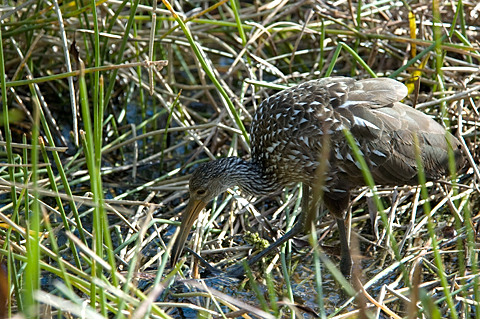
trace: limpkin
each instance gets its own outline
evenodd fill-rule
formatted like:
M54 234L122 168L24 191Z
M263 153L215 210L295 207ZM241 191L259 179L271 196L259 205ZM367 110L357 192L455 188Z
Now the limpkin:
M408 94L406 86L392 79L384 78L357 80L343 77L331 77L306 82L281 91L264 100L255 113L251 126L251 161L246 161L236 157L222 158L205 164L195 170L189 181L190 200L182 217L180 230L172 250L172 266L176 263L185 244L189 231L200 212L208 202L231 187L238 186L243 192L253 195L266 195L288 185L300 182L309 187L313 187L318 179L316 171L322 160L326 161L326 169L323 178L323 202L337 222L341 247L340 269L345 276L350 274L352 263L345 229L344 216L350 201L350 191L357 187L366 185L361 170L343 133L343 129L349 129L366 160L376 185L418 185L414 135L418 137L421 160L427 180L435 180L449 173L449 147L455 157L456 165L459 170L464 162L460 142L439 124L425 114L399 102ZM255 258L255 262L268 252L303 230L300 221L296 226ZM329 155L323 159L319 159L326 134L329 138Z

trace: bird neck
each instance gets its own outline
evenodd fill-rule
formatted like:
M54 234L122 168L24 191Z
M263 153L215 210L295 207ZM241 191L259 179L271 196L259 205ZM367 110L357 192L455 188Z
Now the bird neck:
M231 171L230 176L232 183L239 186L243 191L251 195L255 195L257 196L269 194L279 189L281 186L274 177L266 173L266 171L261 163L255 160L247 161L239 158L231 157L232 161L235 161L235 169Z

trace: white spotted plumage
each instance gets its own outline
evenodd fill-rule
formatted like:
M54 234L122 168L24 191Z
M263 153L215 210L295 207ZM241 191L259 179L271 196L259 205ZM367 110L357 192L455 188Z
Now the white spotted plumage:
M278 186L299 182L304 182L312 186L316 180L315 171L321 160L325 160L328 168L324 180L327 193L346 191L353 187L364 184L359 162L355 160L343 134L344 128L351 131L375 178L380 184L409 184L416 183L416 171L410 169L416 166L412 153L411 141L398 139L404 132L428 135L438 146L427 151L431 152L441 151L447 147L443 128L425 115L399 102L407 93L404 84L388 79L371 79L359 81L348 78L337 77L310 81L280 92L263 102L256 113L262 112L262 116L255 116L251 125L252 149L252 161L258 164ZM443 159L427 162L429 178L436 178L444 174L446 167ZM327 158L319 159L322 149L322 142L325 137L330 139L331 155ZM402 154L395 150L396 145L405 145L402 150L408 149L407 154ZM261 153L270 153L267 158ZM395 134L396 130L400 130L402 134ZM401 175L397 172L405 169Z

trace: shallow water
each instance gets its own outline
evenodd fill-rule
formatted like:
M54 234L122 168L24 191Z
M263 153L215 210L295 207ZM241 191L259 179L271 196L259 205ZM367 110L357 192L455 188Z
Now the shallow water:
M292 261L298 263L294 271L292 271L289 277L293 295L293 304L296 305L299 312L305 318L313 317L321 311L319 306L314 267L312 261L313 255L308 255L296 254ZM231 297L259 308L262 308L255 291L244 281L240 281L224 276L219 276L202 280L209 286ZM330 272L322 265L322 293L323 309L326 315L331 315L349 299L348 295L334 278ZM273 281L275 286L276 296L276 302L285 303L288 299L287 287L283 276L279 268L272 271ZM262 295L269 301L268 290L264 277L267 276L260 271L255 271L256 282ZM365 278L370 278L376 275L380 270L372 266L373 259L364 259L362 262L362 269L371 268L363 274ZM376 298L383 284L391 283L397 276L393 275L378 282L367 291L375 298ZM171 315L178 318L190 318L197 317L198 313L189 309L185 309L181 310L177 309ZM186 292L192 291L184 282L178 281L174 286L175 293ZM355 310L356 306L354 302L351 302L344 308L343 313ZM178 302L200 302L198 305L202 304L199 299L185 298L179 298ZM289 307L283 307L283 317L291 317ZM334 262L339 262L334 259Z

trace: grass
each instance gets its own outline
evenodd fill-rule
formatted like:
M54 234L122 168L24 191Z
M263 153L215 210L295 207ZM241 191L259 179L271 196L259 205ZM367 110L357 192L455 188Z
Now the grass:
M310 2L175 2L105 1L43 2L36 0L6 4L1 12L0 72L7 80L1 81L2 129L0 181L0 318L21 314L27 317L155 318L252 316L265 318L308 316L327 318L359 317L364 318L480 318L480 302L476 234L479 204L478 137L479 69L478 4L463 1L373 2L337 2L336 6ZM197 274L197 261L189 257L171 269L168 264L171 239L188 198L188 176L198 164L219 157L235 155L249 158L249 125L259 102L283 87L330 75L361 77L391 77L406 83L410 93L405 102L432 116L461 138L469 163L451 179L441 182L422 182L420 187L365 187L355 191L349 218L355 257L363 266L348 282L338 272L338 242L334 219L324 210L315 221L315 232L285 246L280 252L249 272L246 279L238 282L216 277L199 282L180 279ZM221 269L255 252L242 238L246 230L276 237L278 231L292 226L300 210L302 191L298 185L262 198L245 198L236 189L211 205L196 226L189 246Z

